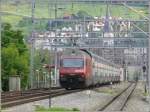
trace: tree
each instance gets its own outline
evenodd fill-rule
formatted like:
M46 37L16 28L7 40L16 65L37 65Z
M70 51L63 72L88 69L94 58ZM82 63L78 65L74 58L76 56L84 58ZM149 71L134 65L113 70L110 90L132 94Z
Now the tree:
M2 89L5 91L9 89L9 83L8 85L9 76L15 75L19 75L21 78L21 87L24 88L27 86L27 82L28 76L27 78L29 71L29 54L26 46L23 40L23 38L22 31L17 30L13 30L10 24L8 24L4 23L2 26L3 29L2 34Z

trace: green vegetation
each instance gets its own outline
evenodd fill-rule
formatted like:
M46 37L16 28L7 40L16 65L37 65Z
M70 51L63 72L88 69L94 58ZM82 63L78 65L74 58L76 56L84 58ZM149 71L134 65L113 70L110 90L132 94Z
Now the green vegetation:
M15 75L19 75L21 78L21 87L24 88L27 86L27 82L29 70L29 55L28 50L23 40L23 38L22 31L18 30L13 30L10 24L5 23L5 24L2 25L3 30L2 33L2 89L5 91L7 91L9 88L8 82L9 76Z
M102 4L90 4L80 3L70 4L72 3L60 4L56 5L48 0L35 0L35 15L33 15L37 18L55 18L55 9L57 9L57 18L61 18L65 16L73 14L74 15L82 15L78 17L82 18L84 14L85 15L92 17L97 16L105 16L106 14L106 5ZM21 1L17 2L9 0L6 1L8 2L4 1L2 3L2 11L7 12L13 14L11 15L3 15L2 20L3 22L7 22L11 24L14 28L18 29L18 28L22 30L24 35L27 36L29 35L32 30L33 27L31 19L27 18L30 17L31 17L31 2L29 1ZM110 5L110 15L114 17L130 18L135 19L140 19L141 17L139 15L132 11L128 9L123 6L115 5ZM35 22L34 27L35 30L45 30L49 29L47 27L48 20L39 20ZM134 10L135 9L145 16L148 15L148 8L146 7L141 7L133 6ZM61 25L60 27L61 27L65 25Z
M102 4L84 4L86 3L79 4L77 3L72 5L72 4L62 4L57 5L57 7L53 4L46 3L45 1L36 1L35 8L35 17L42 18L47 18L49 17L54 18L55 16L55 8L59 9L57 11L57 17L61 17L67 14L76 14L80 11L84 11L88 13L89 15L94 16L105 16L106 10L106 5ZM31 3L13 4L8 2L8 3L3 2L2 9L2 11L4 11L19 15L22 15L31 17ZM115 5L110 5L110 9L111 15L116 17L120 16L124 18L132 18L139 19L140 16L134 12L130 10L129 10L123 6ZM7 15L2 19L5 21L10 20L8 21L14 24L18 21L20 21L20 18L18 17L17 16L15 20L14 18L13 20L14 16L11 17ZM148 8L143 7L139 7L133 6L136 10L141 12L142 14L146 15L148 10ZM8 19L11 18L13 19Z
M96 16L105 16L106 10L106 5L102 4L92 4L78 3L71 5L73 4L58 4L57 7L54 6L56 5L51 3L50 5L47 3L43 1L40 1L35 3L35 16L40 18L45 17L45 18L48 17L54 18L55 16L55 8L57 8L58 8L57 13L58 17L60 17L64 15L65 14L76 14L79 10L86 11L89 15ZM27 3L15 5L16 4L7 3L3 3L2 8L3 11L11 12L16 14L25 15L31 16L31 3ZM110 5L110 11L112 16L120 16L127 17L129 15L133 17L135 18L139 18L138 14L130 10L129 10L123 6L115 5ZM141 7L131 6L135 9L139 11L144 14L146 14L146 11L148 11L148 8L144 7ZM127 13L128 15L126 15Z
M149 96L149 93L148 92L144 93L146 92L143 92L143 96Z
M36 112L79 112L79 109L75 108L71 109L67 109L62 107L53 107L49 109L47 109L41 106L37 106L36 108Z
M47 76L49 74L47 69L43 68L44 63L45 64L49 64L54 62L52 62L52 57L54 56L51 56L49 50L47 49L39 49L35 51L34 60L34 66L36 77L39 72L39 76L40 80L44 80L42 78L45 74L46 72ZM38 69L38 73L37 71Z

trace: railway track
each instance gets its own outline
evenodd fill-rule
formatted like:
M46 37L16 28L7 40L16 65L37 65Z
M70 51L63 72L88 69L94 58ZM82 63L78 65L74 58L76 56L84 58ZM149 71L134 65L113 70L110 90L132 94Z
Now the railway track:
M45 91L49 90L49 88L40 88L38 89L30 89L22 91L14 91L2 92L1 97L2 95L2 99L4 99L10 97L23 96L21 95L32 94L34 92L35 93L36 92ZM54 87L50 89L52 90L57 90L62 88L59 87L54 88L56 87Z
M32 95L32 91L35 92L48 90L50 88L41 88L39 89L32 89L21 91L14 91L2 92L1 96L3 100L4 99L10 97L22 96L22 95L26 94L30 94L31 93ZM59 87L51 87L51 90L62 89Z
M107 103L100 109L97 111L107 111L105 112L112 111L122 111L128 101L128 100L132 94L136 87L137 83L131 83L130 85L121 92L118 94L111 100Z
M8 97L7 98L5 95L5 98L3 93L2 102L2 108L12 107L15 106L27 103L36 101L45 99L58 96L67 94L75 92L77 92L81 91L80 89L76 90L72 90L68 91L64 89L56 89L52 90L31 90L25 91L23 92L22 90L21 95L18 91L16 95L15 96L15 92L12 92L11 92L11 96ZM8 94L7 95L10 94L10 93L6 93ZM12 94L13 93L13 95Z
M49 94L51 91L51 93L60 91L62 89L57 90L37 90L39 91L35 90L37 91L32 90L27 92L26 90L26 92L22 92L22 93L18 95L19 94L8 97L2 98L2 102L6 102L13 101L21 99L30 98L30 97L39 96L45 94Z

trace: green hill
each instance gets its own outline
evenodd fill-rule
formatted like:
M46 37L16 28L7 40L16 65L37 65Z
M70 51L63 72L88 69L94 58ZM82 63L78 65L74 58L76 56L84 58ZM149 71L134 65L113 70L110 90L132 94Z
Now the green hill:
M68 14L76 14L80 11L84 11L88 13L87 14L94 17L95 16L105 16L106 10L106 5L104 4L88 4L82 3L70 4L72 3L64 4L59 4L57 5L53 4L47 0L36 0L35 7L35 17L38 18L54 18L55 16L55 9L57 9L57 17L60 18ZM2 0L2 12L8 13L7 14L2 16L2 20L3 22L7 22L11 24L16 28L18 28L18 27L22 29L27 33L31 28L31 24L26 22L25 25L20 27L18 24L20 21L24 20L25 17L31 17L31 12L32 8L31 1L29 0L14 0L10 1L8 0L6 1ZM123 6L115 5L110 5L110 12L112 16L126 18L139 19L140 17L139 15L132 11L128 9ZM138 7L134 6L133 8L134 8L142 14L145 15L149 14L148 13L148 8L144 7ZM41 26L38 25L42 25L43 28L43 23L45 27L45 24L46 22L41 21L39 24L39 21L37 27L40 29ZM16 2L17 1L19 2Z

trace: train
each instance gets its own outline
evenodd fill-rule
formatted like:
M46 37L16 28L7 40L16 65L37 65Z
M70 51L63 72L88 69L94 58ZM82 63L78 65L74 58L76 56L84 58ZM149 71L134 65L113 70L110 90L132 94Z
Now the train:
M68 90L69 89L83 88L92 86L96 85L112 83L119 82L122 80L123 74L123 69L119 66L97 55L87 50L83 49L68 49L64 51L63 52L60 57L59 77L60 86Z

